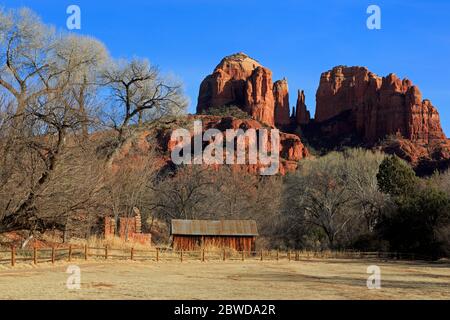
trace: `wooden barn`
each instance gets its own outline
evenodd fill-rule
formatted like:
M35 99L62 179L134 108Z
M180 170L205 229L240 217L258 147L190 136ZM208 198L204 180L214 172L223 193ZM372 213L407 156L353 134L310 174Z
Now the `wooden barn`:
M255 240L258 235L256 221L252 220L184 220L174 219L171 223L171 233L173 241L173 248L177 250L193 250L204 247L210 247L231 248L240 251L255 251Z

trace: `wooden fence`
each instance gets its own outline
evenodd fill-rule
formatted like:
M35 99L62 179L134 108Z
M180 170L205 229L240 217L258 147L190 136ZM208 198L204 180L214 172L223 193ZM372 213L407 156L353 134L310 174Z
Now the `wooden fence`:
M306 259L322 258L339 259L367 259L428 260L428 257L420 256L410 253L384 252L328 251L273 250L247 251L221 250L201 250L193 251L173 250L169 248L155 248L147 250L139 250L134 248L128 249L118 249L106 247L70 246L63 247L20 249L12 247L8 250L0 250L0 264L9 264L14 267L17 262L26 262L35 264L49 262L53 264L57 261L88 260L98 259L107 260L123 260L152 261L156 262L163 261L177 261L181 262L188 261L244 261L248 260L259 261L298 261Z

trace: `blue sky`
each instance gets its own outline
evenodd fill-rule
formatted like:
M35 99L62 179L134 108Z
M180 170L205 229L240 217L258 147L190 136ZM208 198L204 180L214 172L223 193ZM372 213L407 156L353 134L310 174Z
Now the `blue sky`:
M422 0L387 1L373 0L321 0L313 1L291 0L144 0L110 1L76 0L1 0L1 4L7 8L26 6L37 12L45 22L65 29L67 19L66 8L73 3L81 7L82 28L79 33L92 35L105 43L112 55L116 58L138 56L147 58L164 72L177 75L184 82L186 92L191 100L190 112L194 112L200 81L213 70L223 56L242 51L254 58L273 71L274 80L286 77L289 83L292 106L295 102L297 88L305 89L308 108L314 113L315 95L321 73L337 65L362 65L381 76L393 72L402 77L407 77L419 86L425 98L429 98L438 108L446 135L450 134L450 0ZM381 30L370 30L366 28L367 8L371 3L381 7Z

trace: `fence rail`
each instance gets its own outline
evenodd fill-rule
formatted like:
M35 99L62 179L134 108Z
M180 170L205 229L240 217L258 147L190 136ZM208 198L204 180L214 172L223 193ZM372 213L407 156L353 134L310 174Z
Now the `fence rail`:
M324 251L278 250L242 251L229 250L225 249L221 250L211 250L203 249L192 251L175 250L168 248L161 248L157 247L147 250L131 248L132 249L122 249L103 247L71 246L64 247L19 249L12 247L8 250L0 250L0 264L9 264L14 267L17 262L29 262L35 264L47 262L54 263L58 261L71 261L75 259L93 260L91 259L116 260L155 261L177 261L181 262L188 261L244 261L248 260L259 261L297 261L318 258L353 259L381 259L404 260L428 260L430 257L420 256L413 253L389 252L369 252L347 251Z

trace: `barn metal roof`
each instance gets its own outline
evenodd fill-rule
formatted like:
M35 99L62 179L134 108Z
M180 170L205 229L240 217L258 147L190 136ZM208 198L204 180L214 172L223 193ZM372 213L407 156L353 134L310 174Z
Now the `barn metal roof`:
M171 221L171 235L205 235L228 236L257 236L258 234L256 221L252 220L187 220L175 219Z

